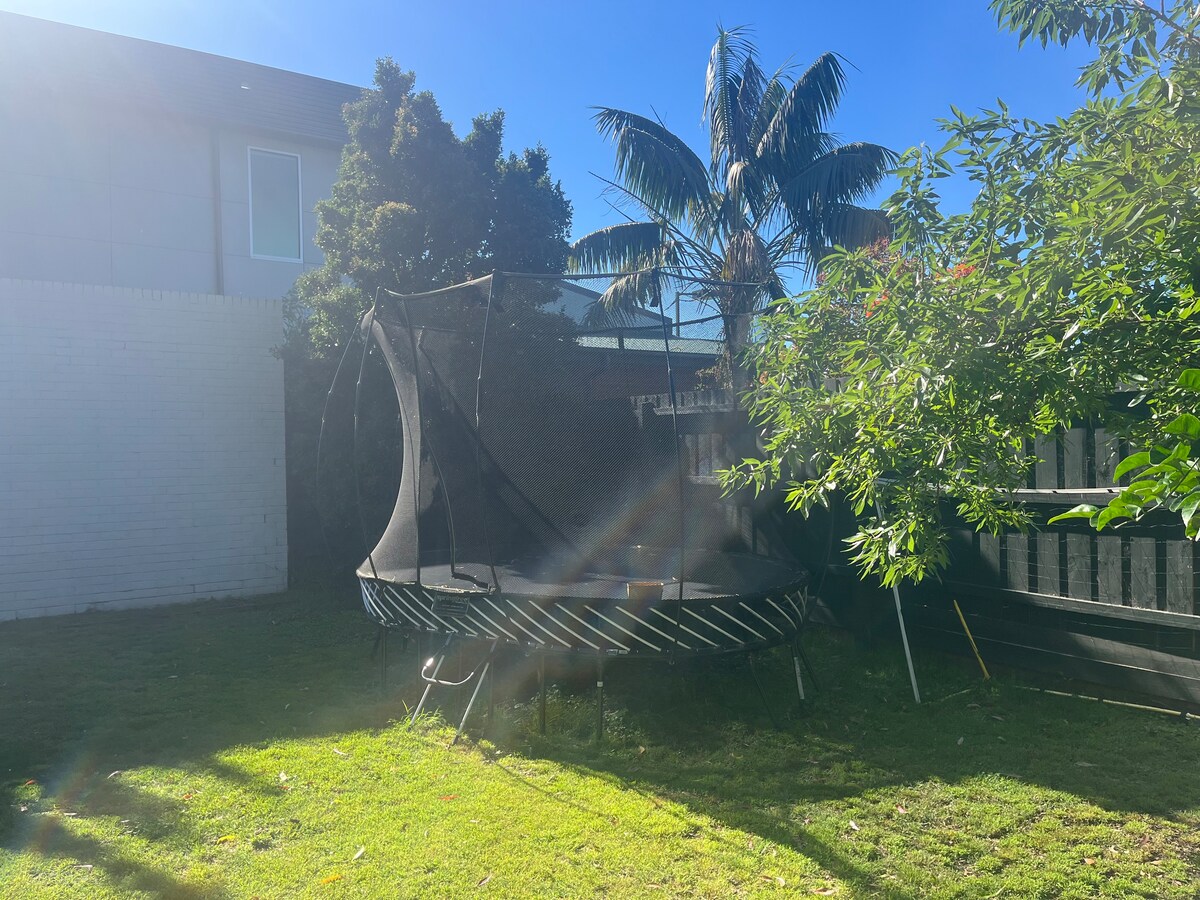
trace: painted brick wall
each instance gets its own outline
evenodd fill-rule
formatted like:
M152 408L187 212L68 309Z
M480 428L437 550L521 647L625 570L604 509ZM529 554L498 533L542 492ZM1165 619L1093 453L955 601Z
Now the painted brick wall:
M282 339L281 302L220 296L0 279L0 619L271 592L286 587L286 517L282 364L270 352Z

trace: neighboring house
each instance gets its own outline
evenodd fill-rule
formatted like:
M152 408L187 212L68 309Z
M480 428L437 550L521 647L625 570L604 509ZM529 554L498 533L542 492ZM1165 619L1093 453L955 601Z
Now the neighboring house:
M216 56L0 12L0 618L267 592L287 586L282 365L272 352L282 339L282 298L298 275L323 261L314 243L314 204L331 190L345 137L340 108L360 94L360 88Z

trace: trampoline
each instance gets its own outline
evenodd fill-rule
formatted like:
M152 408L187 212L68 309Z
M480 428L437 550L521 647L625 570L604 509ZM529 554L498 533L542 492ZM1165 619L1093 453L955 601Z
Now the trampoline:
M366 613L386 629L508 644L538 653L669 658L759 650L794 641L805 621L807 574L756 515L752 496L725 497L712 472L697 471L695 446L715 428L707 409L687 404L687 385L698 366L716 363L722 322L718 316L680 321L680 309L733 286L681 278L647 271L656 305L625 314L606 313L600 296L629 281L501 274L414 296L381 292L361 324L364 352L380 352L394 383L400 416L400 485L390 522L357 572ZM440 664L433 661L422 674L433 683Z

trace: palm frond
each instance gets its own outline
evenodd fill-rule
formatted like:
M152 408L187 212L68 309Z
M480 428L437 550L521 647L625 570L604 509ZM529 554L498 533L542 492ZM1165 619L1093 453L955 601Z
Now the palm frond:
M663 229L659 224L651 222L627 222L601 228L581 237L571 245L568 258L568 272L588 272L623 271L648 267L656 264L662 254L664 239Z
M736 130L736 107L742 72L747 61L753 58L754 46L747 36L749 29L743 26L727 30L719 27L717 39L712 48L706 74L704 117L710 127L711 155L714 171L719 171L717 164L732 155Z
M763 86L754 121L749 127L748 138L749 146L754 149L756 155L761 156L760 148L763 137L780 106L788 95L788 88L785 78L786 67L780 67Z
M732 112L732 131L728 136L731 151L726 162L747 160L751 158L755 146L751 141L751 131L754 125L767 81L766 77L753 55L748 55L743 61L738 80L738 88Z
M708 175L705 165L684 141L654 120L621 110L609 108L599 108L594 117L599 133L616 141L616 173L628 191L650 210L672 219L688 217L696 205L705 203L709 195Z
M581 322L585 329L592 330L644 327L655 324L657 320L649 317L654 315L641 306L605 306L603 294L586 307Z
M810 272L836 246L851 248L862 247L882 238L890 238L892 230L891 222L883 210L865 208L846 203L835 203L821 209L818 217L812 220L804 232L804 249Z
M804 138L812 134L824 132L826 124L839 103L845 82L845 75L837 56L831 52L819 56L792 85L778 107L759 144L759 156L772 155L778 158L788 158L805 145Z
M739 208L739 218L748 217L756 217L762 206L762 202L766 192L762 179L761 169L748 160L736 160L727 165L726 176L725 193L730 205Z
M604 292L596 303L605 310L621 310L630 311L658 304L658 292L656 288L658 273L654 271L641 271L619 276L613 279L608 289Z
M882 181L888 171L896 165L899 156L892 151L876 144L855 142L834 148L811 162L779 186L780 199L794 221L802 221L817 211L835 204L856 203L866 198Z

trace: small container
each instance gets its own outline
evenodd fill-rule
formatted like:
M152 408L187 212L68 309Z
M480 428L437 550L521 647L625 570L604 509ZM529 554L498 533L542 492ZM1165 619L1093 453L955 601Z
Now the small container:
M658 602L662 600L664 584L662 581L628 581L627 586L627 596L630 601L641 603Z

